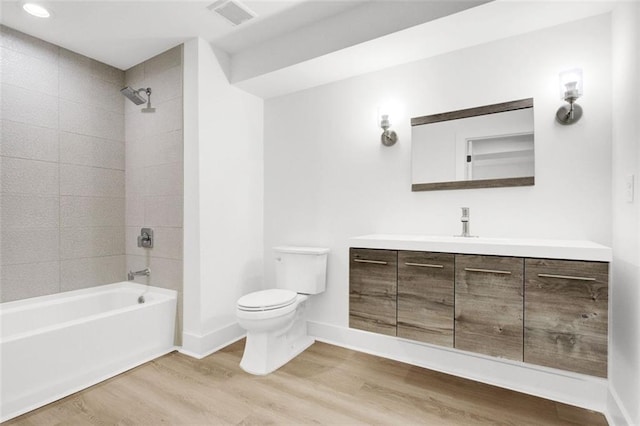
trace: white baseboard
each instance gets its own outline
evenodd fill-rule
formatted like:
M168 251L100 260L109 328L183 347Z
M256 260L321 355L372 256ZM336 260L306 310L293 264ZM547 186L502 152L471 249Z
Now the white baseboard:
M201 359L245 337L246 331L235 322L200 335L189 332L183 332L183 345L179 352L194 358Z
M608 391L607 406L605 413L605 415L610 426L625 426L634 425L630 415L621 402L618 394L612 386L610 386Z
M400 338L388 336L317 322L308 321L308 333L320 341L434 370L453 375L584 408L600 412L606 412L609 382L605 379L507 360L415 342Z

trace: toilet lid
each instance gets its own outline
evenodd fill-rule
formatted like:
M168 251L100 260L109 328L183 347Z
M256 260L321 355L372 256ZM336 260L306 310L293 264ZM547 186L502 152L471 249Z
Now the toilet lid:
M290 290L280 289L269 289L248 294L240 298L237 303L238 309L246 311L262 311L276 309L290 305L296 300L297 294L296 292Z

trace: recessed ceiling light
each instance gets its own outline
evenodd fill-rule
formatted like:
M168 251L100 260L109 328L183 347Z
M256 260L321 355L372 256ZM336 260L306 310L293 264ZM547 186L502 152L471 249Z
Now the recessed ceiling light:
M28 13L36 17L42 18L46 18L50 17L50 13L47 9L42 6L32 3L26 3L23 5L23 9Z

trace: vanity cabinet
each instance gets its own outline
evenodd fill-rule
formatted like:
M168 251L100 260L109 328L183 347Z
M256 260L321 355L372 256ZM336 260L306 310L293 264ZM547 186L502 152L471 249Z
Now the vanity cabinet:
M608 283L608 263L541 259L526 259L525 264L524 361L535 364L603 377L607 377Z
M453 347L454 339L454 255L449 253L441 253L406 251L398 251L398 258L397 327L397 336L447 347Z
M523 361L523 283L524 262L522 258L496 256L456 255L455 282L455 348L513 360Z
M416 238L401 239L384 235L353 238L354 242L371 244L375 248L350 248L350 287L349 326L354 328L466 351L601 377L607 377L608 317L608 278L611 253L609 248L590 242L564 242L536 240L511 240L505 244L492 240L432 237L418 243ZM415 250L417 245L428 246L426 250Z
M387 335L396 336L397 314L397 250L386 250L350 248L349 307L349 327Z

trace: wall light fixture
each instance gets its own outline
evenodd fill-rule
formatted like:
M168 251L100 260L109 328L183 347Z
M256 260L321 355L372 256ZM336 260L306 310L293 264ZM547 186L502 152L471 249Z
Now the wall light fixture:
M563 125L567 125L575 123L582 117L583 111L581 106L575 103L576 100L583 95L583 80L582 69L577 69L568 70L560 73L559 77L560 83L561 97L569 104L561 106L557 111L556 116L557 121Z
M381 140L382 144L386 146L390 146L394 145L397 141L397 135L395 131L389 129L390 125L389 116L388 114L382 114L380 121L380 127L384 130L381 136Z

